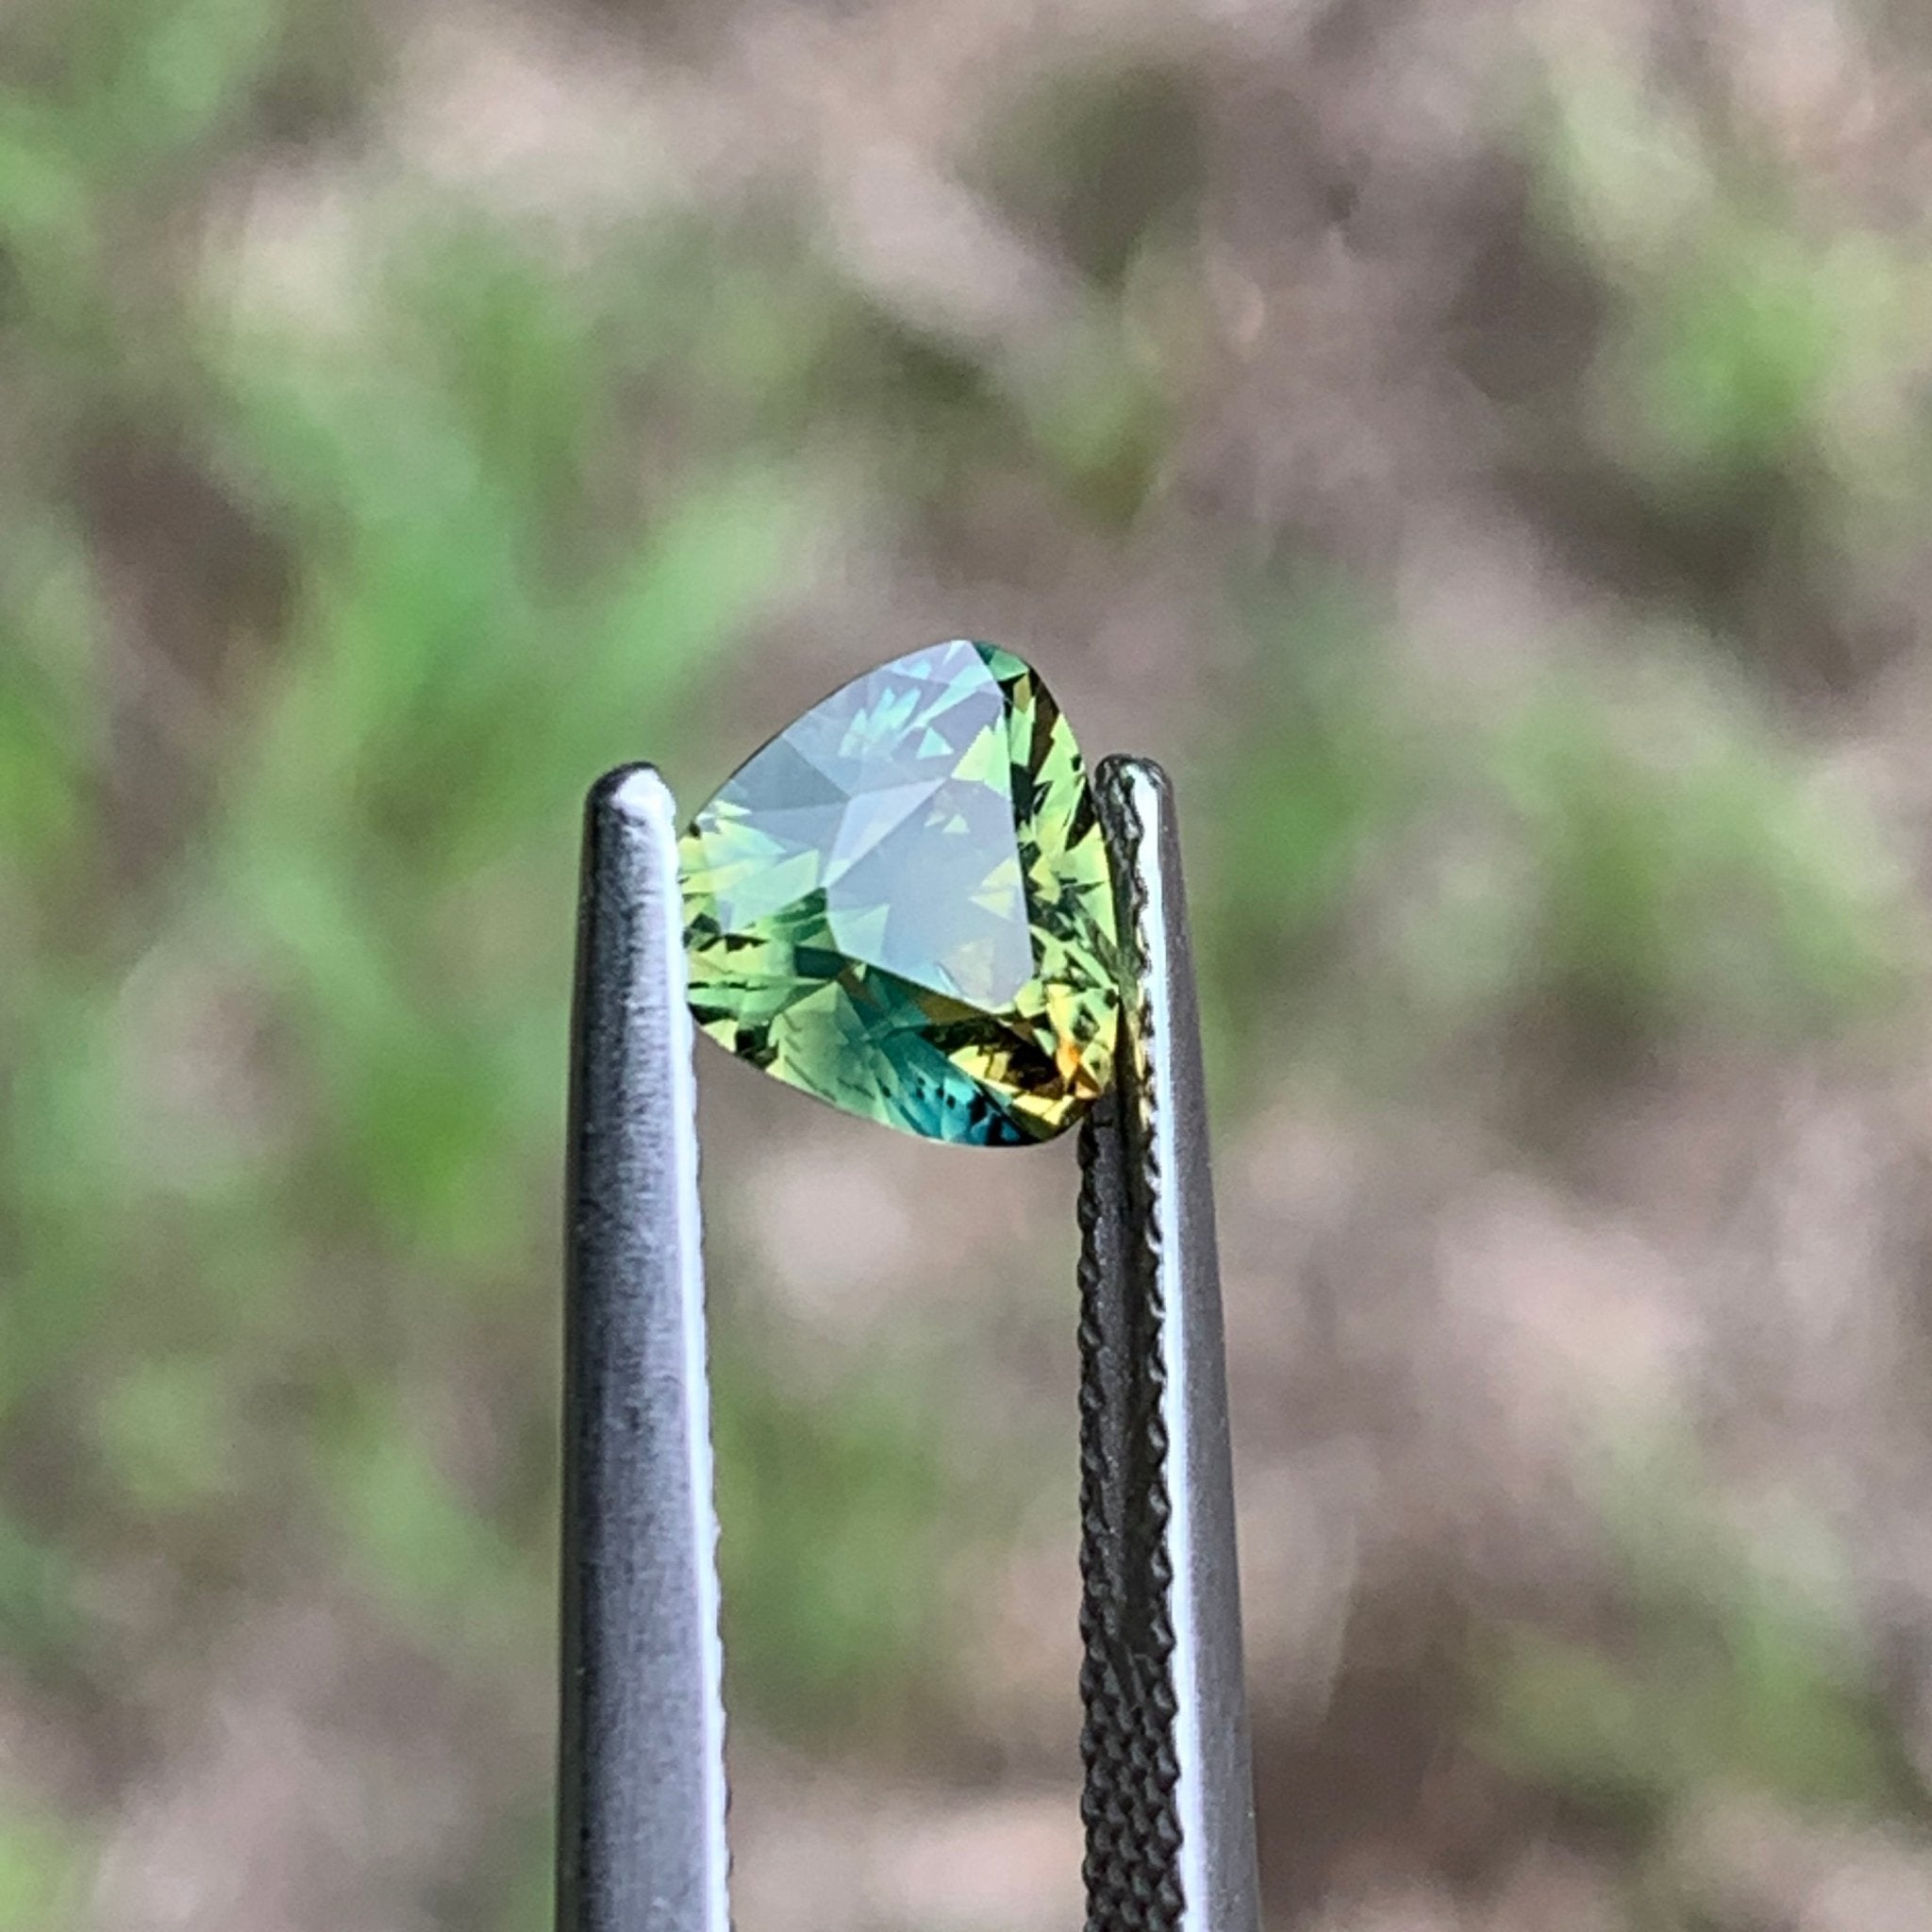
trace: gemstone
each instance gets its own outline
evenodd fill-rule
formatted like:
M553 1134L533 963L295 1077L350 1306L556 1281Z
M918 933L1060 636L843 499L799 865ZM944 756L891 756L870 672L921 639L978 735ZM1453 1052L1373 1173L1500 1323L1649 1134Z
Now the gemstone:
M753 756L697 814L681 844L691 1009L702 1031L772 1074L846 1109L922 1136L967 1145L1010 1145L1051 1139L1074 1121L1110 1082L1120 998L1115 908L1106 849L1079 752L1055 702L1032 669L997 646L958 640L908 655L847 683Z

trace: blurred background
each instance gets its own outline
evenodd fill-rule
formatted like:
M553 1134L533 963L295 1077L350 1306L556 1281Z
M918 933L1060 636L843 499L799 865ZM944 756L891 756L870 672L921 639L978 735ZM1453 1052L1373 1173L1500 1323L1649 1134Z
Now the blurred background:
M561 1114L578 801L600 768L650 756L693 808L749 748L847 675L941 636L995 638L1041 666L1092 754L1141 750L1178 773L1209 1008L1263 1854L1272 1925L1339 1932L1910 1932L1932 1926L1932 1073L1925 972L1932 856L1932 24L1912 0L6 0L0 58L0 1932L539 1932L548 1919ZM1072 1153L961 1155L846 1120L703 1048L741 1923L748 1932L1042 1932L1078 1923Z

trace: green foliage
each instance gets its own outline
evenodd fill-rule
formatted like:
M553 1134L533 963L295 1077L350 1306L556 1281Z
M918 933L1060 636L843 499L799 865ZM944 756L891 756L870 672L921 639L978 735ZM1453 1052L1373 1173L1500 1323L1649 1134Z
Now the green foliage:
M1679 1026L1695 1018L1712 1028L1784 1035L1836 1030L1875 1011L1905 987L1905 967L1921 939L1905 879L1888 863L1876 830L1855 806L1816 789L1805 768L1753 722L1746 692L1710 690L1689 662L1674 669L1666 658L1621 696L1562 684L1535 695L1498 735L1486 762L1508 807L1531 866L1517 956L1569 1009L1617 1035Z
M1712 1790L1748 1792L1830 1813L1875 1817L1911 1804L1911 1777L1845 1612L1828 1597L1765 1570L1701 1493L1695 1474L1651 1468L1641 1495L1617 1505L1628 1578L1626 1611L1615 1637L1593 1644L1523 1626L1498 1632L1484 1673L1477 1736L1497 1761L1616 1820L1648 1829Z
M48 1675L59 1675L70 1663L82 1624L77 1604L75 1566L67 1553L0 1516L0 1651Z
M72 525L50 518L42 523L15 525L7 535L8 571L0 585L0 867L6 867L10 897L29 898L33 887L74 853L81 831L91 704L88 672L98 618L85 552ZM19 965L31 964L23 945Z
M283 13L277 0L77 0L74 7L28 4L6 24L10 44L7 72L28 83L47 126L94 188L105 189L121 170L180 165L247 108L256 91L271 75L280 49Z
M1412 818L1432 783L1426 750L1407 737L1390 680L1387 642L1348 588L1327 584L1282 601L1265 601L1247 615L1258 673L1238 733L1202 766L1202 805L1189 819L1190 838L1199 854L1196 916L1207 975L1207 1041L1217 1088L1253 1086L1256 1019L1285 998L1294 1002L1315 978L1376 858Z
M438 1468L405 1419L373 1401L348 1408L319 1443L319 1490L343 1541L346 1557L375 1595L399 1610L429 1648L449 1644L485 1659L507 1638L529 1628L533 1577L497 1530Z
M1612 1058L1689 1030L1776 1041L1837 1036L1897 1009L1926 941L1907 875L1863 807L1825 784L1780 736L1756 694L1688 639L1657 639L1585 673L1559 667L1526 684L1514 702L1461 714L1400 673L1383 637L1348 597L1315 591L1252 619L1262 654L1258 698L1203 777L1208 808L1189 821L1201 853L1214 1063L1238 1084L1266 1014L1288 1000L1298 1038L1275 1050L1345 1060L1354 1078L1411 1077L1436 1045L1514 1014L1558 1018L1572 1037ZM1344 947L1363 952L1339 1008L1309 1004ZM1242 1014L1239 1052L1217 1016Z
M833 1391L793 1391L780 1365L762 1361L740 1349L716 1363L716 1432L728 1664L748 1707L801 1737L852 1735L903 1709L910 1672L930 1651L936 1634L937 1574L948 1551L959 1547L969 1518L965 1502L945 1477L941 1405L928 1379L903 1361L852 1376Z
M97 1424L102 1454L132 1505L150 1515L192 1509L237 1491L242 1474L235 1466L233 1431L225 1413L230 1395L221 1362L208 1357L130 1362L117 1382L102 1395Z
M84 1904L87 1872L84 1843L71 1828L53 1818L17 1812L0 1813L0 1932L42 1932L74 1923Z
M1543 221L1579 250L1610 294L1609 325L1591 385L1593 428L1604 448L1675 510L1707 512L1730 499L1765 516L1762 493L1769 481L1795 493L1798 526L1824 544L1889 545L1914 527L1932 491L1932 449L1919 395L1926 267L1912 250L1882 234L1819 223L1766 157L1717 153L1693 111L1600 69L1557 70L1536 158Z
M1029 387L1023 398L1024 420L1035 451L1068 497L1098 523L1124 529L1146 501L1171 441L1173 413L1158 367L1138 350L1130 333L1110 321L1075 333L1046 379Z
M540 1821L526 1834L528 1848L515 1867L510 1882L493 1896L482 1923L489 1932L555 1932L555 1844L550 1809L546 1807Z
M1079 66L1039 81L998 121L985 142L982 173L996 199L1103 287L1120 288L1138 256L1167 230L1182 225L1206 186L1206 136L1198 88L1184 71L1137 64L1112 69Z

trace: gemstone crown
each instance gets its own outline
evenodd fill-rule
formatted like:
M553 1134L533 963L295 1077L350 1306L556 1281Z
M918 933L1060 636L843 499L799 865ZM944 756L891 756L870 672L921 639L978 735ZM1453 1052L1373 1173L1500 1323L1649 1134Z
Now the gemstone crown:
M904 656L842 686L753 756L694 817L681 848L691 1008L699 1028L754 1064L845 1109L931 1139L1003 1146L1045 1140L1067 1128L1109 1084L1118 1023L1120 965L1112 880L1091 787L1071 731L1037 674L1003 648L959 640Z

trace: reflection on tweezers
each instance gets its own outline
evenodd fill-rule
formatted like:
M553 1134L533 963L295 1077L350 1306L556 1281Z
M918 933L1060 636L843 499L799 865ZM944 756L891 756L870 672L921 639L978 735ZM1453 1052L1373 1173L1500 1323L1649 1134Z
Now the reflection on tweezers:
M655 771L635 765L600 780L587 803L569 1147L558 1932L729 1932L724 1719L691 1024L686 1006L675 804ZM1081 1128L1081 1537L1087 1932L1257 1932L1258 1913L1223 1341L1194 991L1170 786L1150 761L1113 758L1098 772L1095 791L1119 889L1128 976L1120 1083Z

